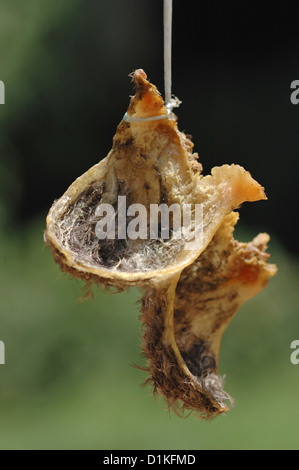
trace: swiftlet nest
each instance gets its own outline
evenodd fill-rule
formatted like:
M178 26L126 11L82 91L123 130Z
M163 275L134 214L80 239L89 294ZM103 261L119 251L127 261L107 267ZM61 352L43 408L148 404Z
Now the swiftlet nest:
M118 125L111 150L107 156L74 181L61 198L54 202L48 214L44 238L60 268L64 271L91 284L99 284L122 291L136 285L142 293L141 318L143 332L142 349L147 361L150 382L155 393L163 396L174 411L181 415L186 410L193 411L203 418L210 418L228 411L234 401L223 389L223 379L218 373L220 343L224 331L242 304L262 290L277 270L276 266L268 263L267 244L270 238L266 233L260 234L248 243L240 243L232 237L239 215L235 211L242 203L267 199L263 187L241 166L233 164L213 168L210 175L204 176L190 138L178 130L176 115L168 111L161 96L154 85L149 82L144 71L139 69L132 74L136 89L127 111L128 121L124 120ZM202 209L202 224L201 241L190 251L187 238L175 236L174 219L170 219L170 237L162 238L163 228L160 218L157 238L98 238L96 230L100 217L96 211L100 204L109 204L117 214L119 197L125 197L125 208L140 203L145 209L148 235L150 231L150 206L164 204L168 207L174 204L183 210L183 205L200 205ZM140 120L134 118L148 118L167 115L166 119ZM128 214L124 222L127 228L133 217ZM116 216L114 229L118 229L119 220ZM194 220L190 222L194 229Z

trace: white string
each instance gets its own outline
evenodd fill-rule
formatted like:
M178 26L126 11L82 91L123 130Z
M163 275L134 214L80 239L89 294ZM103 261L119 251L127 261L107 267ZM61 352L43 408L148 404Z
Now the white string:
M176 97L172 97L171 89L172 87L172 20L173 4L173 0L164 0L164 73L165 95L165 103L167 110L171 111L175 107L180 107L181 101Z
M167 118L171 115L172 108L177 107L182 103L176 98L172 98L171 91L172 84L171 73L172 32L172 0L164 0L164 12L163 16L164 30L164 75L165 97L165 105L167 110L167 114L160 115L156 116L144 117L138 117L128 116L126 112L122 120L129 122L134 122L153 121Z
M171 61L172 39L172 0L164 0L164 75L165 97L165 102L170 108L171 102L171 88L172 84L171 75Z
M127 121L128 122L134 122L153 121L168 118L171 112L171 109L167 109L167 114L159 115L155 116L141 117L128 116L126 112L123 118L123 120Z

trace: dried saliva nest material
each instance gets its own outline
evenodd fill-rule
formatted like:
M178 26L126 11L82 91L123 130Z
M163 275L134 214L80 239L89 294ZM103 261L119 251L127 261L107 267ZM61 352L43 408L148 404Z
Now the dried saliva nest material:
M276 271L276 266L267 263L269 255L265 252L269 238L268 234L260 234L251 243L240 243L233 238L233 231L239 214L233 211L246 201L255 201L267 199L263 188L240 166L232 164L213 168L211 174L203 177L202 168L189 137L178 130L176 117L172 112L166 119L121 121L114 136L112 148L107 157L91 168L74 182L60 199L53 203L48 215L45 240L62 270L89 283L115 287L120 291L132 286L138 286L142 292L141 318L143 326L142 348L147 362L154 393L164 396L169 406L177 412L194 411L200 416L209 418L228 411L234 400L223 390L223 379L218 374L220 342L225 329L243 303L263 289ZM117 234L120 196L125 196L126 208L134 204L141 204L146 208L148 233L151 205L199 205L203 211L201 241L190 251L187 238L174 236L174 220L170 221L170 236L163 237L163 228L160 221L158 238L135 238L121 237L98 239L95 227L100 218L97 214L98 204L108 204L115 208L115 229ZM127 113L128 118L147 118L166 115L168 111L156 87L149 82L143 70L139 69L132 74L137 93L131 100ZM132 215L126 215L126 228L132 220Z

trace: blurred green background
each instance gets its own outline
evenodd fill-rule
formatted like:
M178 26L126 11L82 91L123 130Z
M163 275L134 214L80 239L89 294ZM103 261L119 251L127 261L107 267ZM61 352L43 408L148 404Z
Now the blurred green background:
M5 84L6 104L0 106L0 337L6 347L6 364L0 366L0 449L299 449L298 418L299 367L290 363L290 343L298 338L299 270L297 232L298 109L290 103L290 83L299 77L295 50L299 32L295 25L295 2L273 2L271 12L247 2L188 2L174 0L173 92L184 102L178 112L180 129L192 134L206 174L213 165L236 162L243 165L266 187L269 202L244 205L240 211L241 218L237 234L242 241L247 241L260 230L271 233L271 261L279 265L279 272L266 289L242 308L224 335L219 373L226 374L226 389L236 400L235 409L208 423L191 416L183 420L166 410L164 401L153 399L150 387L140 386L148 375L134 368L132 364L145 365L140 353L140 328L137 291L113 295L96 288L93 299L80 303L83 284L62 274L42 242L46 214L54 199L60 196L74 179L107 154L117 125L126 109L132 89L128 73L142 66L163 93L162 28L162 2L158 0L130 0L92 1L0 0L0 78Z

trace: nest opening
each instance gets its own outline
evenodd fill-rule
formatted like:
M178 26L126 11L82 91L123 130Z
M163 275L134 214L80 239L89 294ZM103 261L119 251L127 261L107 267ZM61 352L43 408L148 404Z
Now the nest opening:
M73 254L76 261L95 268L106 268L123 272L145 272L156 269L162 269L170 265L184 248L184 239L173 236L171 214L169 219L170 229L168 238L161 237L162 229L160 219L158 227L158 239L151 239L149 235L146 239L131 239L127 237L123 239L117 238L118 230L118 215L117 197L112 205L115 215L115 238L99 239L96 233L96 225L101 218L97 214L96 208L102 203L105 192L105 184L95 182L73 202L55 223L55 234L61 245ZM130 192L126 192L120 182L118 186L122 190L118 195L126 195L130 203ZM126 228L135 217L126 216Z

